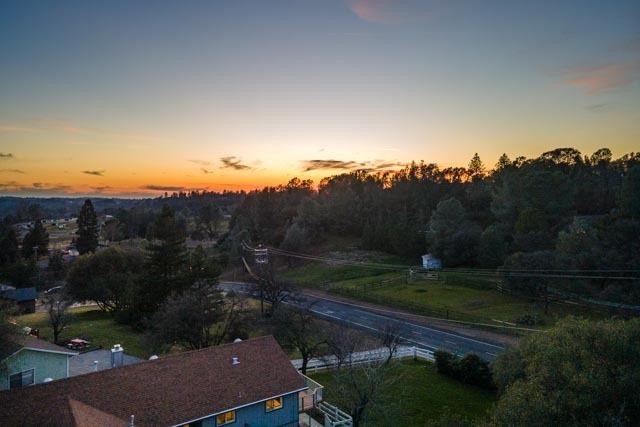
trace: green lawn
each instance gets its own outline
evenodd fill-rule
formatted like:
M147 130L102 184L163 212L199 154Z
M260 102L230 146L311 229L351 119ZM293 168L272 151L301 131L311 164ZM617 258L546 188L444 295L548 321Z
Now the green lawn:
M383 389L375 405L370 407L365 415L365 424L369 426L399 426L422 425L432 419L436 419L446 411L455 414L459 414L471 420L479 420L486 417L496 398L495 394L478 388L466 385L441 375L437 373L433 364L417 361L402 361L396 368L395 374L390 384ZM348 410L342 398L337 394L331 371L325 371L320 373L312 374L312 378L324 386L324 399L344 410Z
M588 310L577 306L559 303L551 304L548 314L544 314L542 305L524 297L514 296L497 291L495 281L450 273L441 274L440 280L434 281L426 280L406 282L405 272L318 263L310 263L299 267L288 269L278 273L279 277L285 278L307 287L322 287L334 293L352 298L407 310L418 314L474 322L495 324L514 323L525 314L537 318L539 322L534 328L544 328L552 326L558 319L570 314L591 317L602 317L603 314L594 309ZM375 287L379 283L387 281L387 286Z
M293 281L304 286L319 286L326 283L331 283L342 282L350 280L363 280L367 281L378 280L383 280L390 276L398 276L397 272L390 273L386 270L375 269L364 267L359 267L339 265L332 266L318 263L311 263L299 267L286 270L278 273L278 277Z
M74 308L70 310L73 316L69 325L61 334L61 340L83 336L88 338L93 345L110 348L115 344L121 344L124 348L126 353L146 359L150 354L143 346L141 342L141 334L134 331L128 326L117 323L110 314L102 311L93 306ZM20 325L39 329L41 337L53 341L53 335L51 329L48 325L47 314L43 312L39 312L16 317L16 322Z

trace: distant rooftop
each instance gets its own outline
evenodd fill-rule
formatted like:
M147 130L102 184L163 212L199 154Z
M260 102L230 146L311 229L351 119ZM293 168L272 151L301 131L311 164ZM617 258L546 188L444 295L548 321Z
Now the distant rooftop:
M19 302L33 300L37 299L38 295L35 287L30 287L28 288L21 288L9 289L0 291L0 295L4 298Z

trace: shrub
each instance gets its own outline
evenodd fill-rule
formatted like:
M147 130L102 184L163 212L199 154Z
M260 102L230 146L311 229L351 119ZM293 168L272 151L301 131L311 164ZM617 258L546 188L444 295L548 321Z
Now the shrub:
M438 350L434 353L436 368L438 373L451 377L454 377L454 368L455 356L448 352L442 350Z
M451 353L441 350L434 352L436 367L438 373L455 379L464 383L492 390L495 388L489 363L475 354L471 353L466 355L461 359Z

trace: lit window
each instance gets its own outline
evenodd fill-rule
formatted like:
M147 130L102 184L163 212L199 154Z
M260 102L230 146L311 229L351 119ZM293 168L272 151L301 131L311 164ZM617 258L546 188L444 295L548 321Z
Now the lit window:
M218 426L220 426L228 424L235 422L235 411L230 411L217 415L216 420L217 427Z
M18 373L10 375L10 389L18 388L34 384L34 369L29 370Z
M268 412L273 411L279 409L281 409L283 405L282 397L278 397L278 398L271 399L266 401L266 411Z

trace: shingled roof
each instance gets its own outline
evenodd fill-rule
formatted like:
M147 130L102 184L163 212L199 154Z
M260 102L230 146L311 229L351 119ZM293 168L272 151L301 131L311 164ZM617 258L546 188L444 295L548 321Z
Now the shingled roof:
M40 339L30 335L22 335L16 334L8 337L2 348L0 348L0 360L3 360L22 349L28 349L32 350L67 354L71 356L77 355L78 353L67 349L67 348L56 345L42 339Z
M146 426L175 425L199 419L256 402L305 389L303 377L298 373L273 337L268 336L235 343L172 355L160 359L79 376L11 391L0 392L0 426L49 425L55 419L55 425L85 426L85 421L98 413L108 425L125 425L133 414L136 426ZM239 364L232 364L233 357L238 357Z

